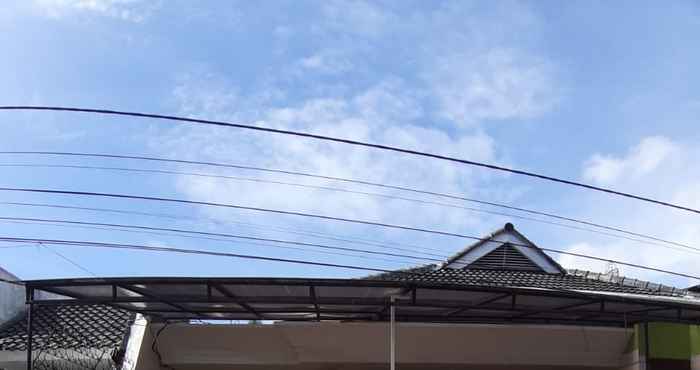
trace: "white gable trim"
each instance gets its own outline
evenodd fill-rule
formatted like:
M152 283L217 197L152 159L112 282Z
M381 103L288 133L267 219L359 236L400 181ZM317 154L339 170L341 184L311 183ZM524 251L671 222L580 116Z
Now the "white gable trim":
M561 273L560 269L546 257L542 251L538 249L535 245L511 231L505 231L494 238L495 240L490 240L482 243L469 251L464 255L458 259L446 265L447 268L460 269L467 266L506 243L511 243L511 246L520 252L547 273ZM527 245L531 247L522 246L521 244Z

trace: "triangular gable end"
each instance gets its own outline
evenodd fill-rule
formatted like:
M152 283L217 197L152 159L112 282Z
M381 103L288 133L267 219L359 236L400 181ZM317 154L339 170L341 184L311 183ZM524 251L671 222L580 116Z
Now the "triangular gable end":
M545 272L542 268L531 260L512 245L507 243L500 246L468 265L467 268L472 269L497 270L529 271L538 272Z
M530 271L557 274L565 273L564 269L538 247L517 231L512 224L508 223L502 228L483 240L476 243L448 260L443 267L455 269L480 269L503 270Z

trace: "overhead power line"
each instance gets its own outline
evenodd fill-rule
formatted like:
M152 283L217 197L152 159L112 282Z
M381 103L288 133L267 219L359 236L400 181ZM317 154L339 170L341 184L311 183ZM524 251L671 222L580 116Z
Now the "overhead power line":
M234 128L289 135L371 148L430 158L442 160L516 174L539 179L606 193L659 205L700 214L700 210L677 204L607 188L523 170L481 162L421 151L380 144L297 131L280 129L244 124L191 118L168 115L101 109L51 106L0 106L0 110L28 110L51 111L74 112L135 117L166 120Z
M128 249L163 252L169 252L239 258L312 265L369 271L384 272L397 272L397 271L371 267L351 265L328 263L306 260L288 259L254 255L230 253L168 247L160 247L118 243L48 239L30 238L24 238L0 236L0 242L27 243L42 243L46 244L80 246L104 248L124 249ZM700 280L700 276L691 275L627 262L575 253L571 253L562 251L544 248L539 248L541 250L570 255L595 260L614 263L627 266L696 280ZM512 243L510 244L531 248L536 248L525 244ZM485 238L481 240L490 240L496 242L505 242L492 239Z
M114 167L74 165L30 164L4 164L4 166L34 166L78 168L160 173L221 178L232 180L258 182L319 189L381 197L463 209L470 211L515 218L609 236L647 244L659 245L663 243L680 247L694 249L690 245L654 236L594 222L506 204L431 191L354 179L314 174L302 172L233 164L141 156L89 153L40 151L0 151L0 154L22 154L68 156L93 157L119 159L130 159L174 163L200 165L231 168L292 175L358 184L403 191L492 206L579 224L596 228L634 236L633 238L583 227L512 214L456 205L409 198L385 194L381 194L324 186L320 186L279 181L210 174L204 174L178 171L151 169L141 169ZM643 238L659 243L653 243L635 238Z
M248 182L273 184L312 189L346 193L388 199L405 201L425 205L432 205L449 208L465 210L471 212L487 214L504 217L524 220L594 233L633 241L642 243L658 245L658 243L651 243L647 241L586 228L529 217L520 215L458 205L421 199L411 198L401 196L346 189L328 186L324 186L289 182L256 178L251 178L236 176L223 175L167 170L101 166L79 165L47 164L37 164L31 163L16 164L0 163L0 167L52 168L63 168L118 171L140 173L170 174L221 179Z
M56 255L60 258L77 268L86 273L95 277L98 275L71 259L47 245L42 244L44 243L38 243L45 249Z
M393 242L379 241L361 238L345 236L318 231L302 230L276 226L237 221L229 221L223 222L218 220L207 218L176 215L171 214L147 212L108 208L72 206L57 204L18 202L8 202L2 201L0 204L33 207L40 207L110 213L143 216L176 220L183 220L209 223L215 225L240 225L267 231L281 232L291 234L307 236L324 239L356 244L361 244L406 252L423 254L438 257L444 257L444 254L439 254L423 251L427 250L441 253L445 252L440 249L432 248ZM404 248L400 246L405 246L410 248ZM425 249L420 251L418 248Z
M248 241L236 241L235 245L246 245L289 250L293 250L308 253L314 253L328 255L348 257L377 261L403 264L409 261L400 261L393 259L337 252L322 250L315 250L307 248L290 246ZM169 236L174 236L189 239L215 241L230 243L235 243L230 239L218 238L214 237L196 236L162 232L127 229L122 229L114 227L106 227L82 225L78 225L54 223L39 223L43 225L66 228L74 228L100 230L117 231L131 233L136 233L148 235ZM33 222L0 220L0 222L7 223L18 224L35 225L38 223ZM7 247L21 247L23 245L14 245ZM0 248L4 248L2 245Z
M410 231L440 235L473 240L478 241L489 241L505 243L532 249L531 245L506 241L438 230L370 221L292 211L243 206L231 204L197 201L170 198L154 197L119 194L73 191L42 189L14 188L0 188L0 191L8 191L31 192L50 194L78 195L104 197L181 203L230 208L260 212L273 213L313 218L334 221ZM696 277L691 275L631 263L622 261L570 252L549 248L537 247L541 250L563 255L567 255L599 261L607 262L611 262L622 265L696 279Z
M415 260L424 261L443 262L445 259L440 259L403 254L374 251L365 249L351 248L304 242L250 236L225 233L220 233L181 229L173 228L165 228L136 225L91 222L71 220L18 217L8 217L0 216L0 220L52 223L79 225L99 226L115 228L122 228L153 231L163 231L177 233L210 236L254 241L312 247L317 248L352 252L393 257L397 257Z
M186 254L207 255L212 256L227 257L258 260L299 264L350 269L356 270L382 272L391 272L392 270L368 267L320 262L303 260L278 258L263 256L223 252L207 251L192 249L177 248L115 243L108 243L85 241L57 240L51 239L15 238L13 237L0 237L0 241L34 243L39 243L57 245L82 246L99 248L124 249L160 252L169 252Z

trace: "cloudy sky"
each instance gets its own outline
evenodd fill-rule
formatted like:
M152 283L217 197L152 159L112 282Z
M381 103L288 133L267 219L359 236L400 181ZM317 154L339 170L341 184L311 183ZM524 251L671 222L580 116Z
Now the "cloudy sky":
M696 48L700 27L700 7L697 2L573 2L241 1L38 0L6 2L0 8L0 105L32 104L95 107L180 115L290 129L380 143L520 168L648 196L700 209L700 48ZM573 217L700 247L698 215L555 184L438 161L298 138L152 120L64 113L0 111L0 148L5 151L63 151L150 156L228 163L351 178L452 194ZM640 242L559 225L546 218L470 203L335 181L228 168L93 158L0 154L0 186L89 191L169 197L314 213L483 236L509 222L539 245L692 273L700 254L661 243ZM0 192L0 217L34 217L200 230L375 250L426 256L449 255L470 244L468 240L289 216L142 201ZM0 265L23 278L63 277L96 275L359 276L357 271L199 256L0 243ZM0 236L82 240L203 249L395 269L423 262L411 259L285 246L122 231L0 221ZM19 164L84 165L166 170L238 177L228 178L90 169L13 166ZM626 275L686 286L697 282L618 266ZM411 198L422 202L257 181L251 179L330 187ZM552 255L566 267L604 271L606 263ZM17 202L121 210L125 213L8 204ZM510 217L482 211L509 213Z

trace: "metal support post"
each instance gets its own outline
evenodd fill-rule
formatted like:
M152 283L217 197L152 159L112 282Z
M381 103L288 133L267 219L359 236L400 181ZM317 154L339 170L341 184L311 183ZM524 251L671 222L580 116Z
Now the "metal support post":
M395 370L395 346L396 342L395 337L395 296L391 296L390 299L390 370Z
M27 370L32 370L33 366L32 356L33 338L33 325L34 297L34 292L33 288L27 288L26 293L26 298L28 306L27 317L27 339L26 343L27 361Z

